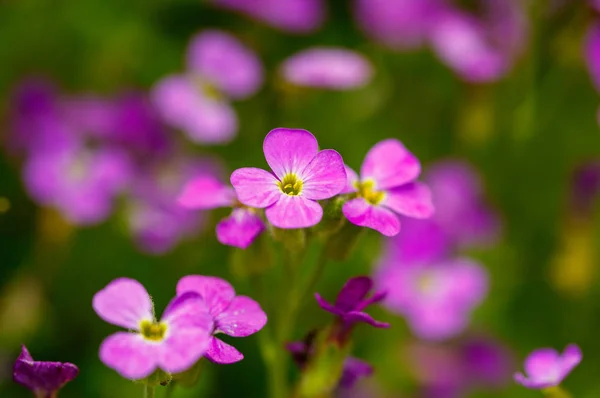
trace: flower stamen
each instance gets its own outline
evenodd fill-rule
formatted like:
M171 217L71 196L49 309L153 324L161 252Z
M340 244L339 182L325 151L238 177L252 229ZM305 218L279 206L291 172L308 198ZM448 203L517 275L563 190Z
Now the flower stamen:
M369 203L373 205L377 205L383 200L385 196L385 192L375 190L375 184L373 180L367 180L363 182L358 181L353 184L358 191L359 196L365 199Z
M301 194L303 186L303 182L293 173L288 173L290 174L286 174L280 182L278 182L279 187L282 192L290 196L296 196Z
M145 320L140 323L140 331L142 335L146 340L155 341L159 341L163 340L167 330L167 325L162 322L154 322Z

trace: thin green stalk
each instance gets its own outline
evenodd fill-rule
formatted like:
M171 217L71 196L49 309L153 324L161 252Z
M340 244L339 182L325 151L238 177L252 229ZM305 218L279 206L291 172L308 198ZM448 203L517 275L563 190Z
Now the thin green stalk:
M163 398L171 398L175 390L176 384L174 381L172 381L167 385L166 390L165 397Z
M320 254L315 267L310 277L308 282L304 288L303 291L298 298L298 307L301 308L304 303L309 297L312 293L323 274L328 258L324 250Z
M147 385L146 386L145 384L143 397L146 398L155 398L155 387Z

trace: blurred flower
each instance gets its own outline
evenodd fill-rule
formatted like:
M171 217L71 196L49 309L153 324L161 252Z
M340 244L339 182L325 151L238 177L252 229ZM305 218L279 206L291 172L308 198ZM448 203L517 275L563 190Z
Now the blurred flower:
M191 275L180 279L177 285L177 294L183 297L191 292L201 295L207 305L214 324L212 331L212 337L205 356L215 363L228 364L240 361L244 358L243 354L232 346L214 336L221 333L234 337L246 337L261 330L267 321L267 316L258 303L247 296L236 296L235 291L229 283L221 278L197 275Z
M37 398L50 398L55 397L58 391L67 383L75 378L80 371L76 365L69 363L38 361L34 361L27 349L23 344L21 353L14 364L13 373L13 377L14 381L28 388L34 393Z
M242 205L238 202L234 189L222 183L215 176L207 175L192 179L186 184L178 198L178 203L185 208L206 210L224 207L232 207L231 215L221 220L217 225L216 229L217 239L223 244L245 249L265 230L265 224L255 210Z
M113 281L93 297L93 307L100 318L112 324L126 328L131 332L118 332L105 339L100 348L100 359L109 367L115 370L124 377L130 379L142 379L149 376L158 368L171 373L179 373L185 371L196 363L205 353L209 345L213 322L202 297L195 293L188 292L173 299L166 308L160 321L155 320L152 300L145 288L135 280L127 278L120 278Z
M434 13L440 8L441 0L355 0L354 11L357 22L367 35L393 49L411 49L423 45L427 39Z
M373 73L372 66L363 56L355 52L341 48L315 47L300 52L287 59L282 65L282 72L285 80L295 85L340 90L352 89L366 85L369 81Z
M321 26L325 18L325 5L323 0L213 0L213 4L244 13L256 19L264 22L276 28L293 33L309 33L315 30Z
M373 287L373 281L368 276L359 276L348 280L338 295L334 305L332 305L322 298L319 293L315 293L316 300L321 308L337 316L341 324L341 333L345 335L355 323L364 322L378 328L388 328L390 324L376 321L363 310L370 305L382 301L386 295L386 292L377 292L367 299L367 296Z
M319 150L316 138L306 130L278 128L268 133L263 144L263 150L267 161L274 174L258 168L242 168L234 171L231 176L231 182L241 203L247 206L258 208L266 208L265 213L269 222L278 228L305 228L318 224L322 217L323 210L317 201L327 199L336 195L343 189L346 179L343 161L339 153L334 150Z
M579 214L587 216L593 211L593 207L600 194L600 161L595 160L579 165L573 174L571 192L571 206L573 211Z
M178 203L178 197L186 182L204 175L218 174L219 166L213 161L206 159L190 159L175 153L168 159L162 159L158 162L137 172L137 177L131 187L131 192L128 205L128 217L129 225L137 242L144 251L157 254L163 253L174 247L178 242L187 237L192 236L202 229L204 225L204 213L193 211L182 206Z
M234 137L239 126L235 112L228 99L244 99L254 94L261 86L263 79L263 70L260 61L252 51L228 33L216 30L207 30L195 36L189 44L187 58L187 72L180 74L167 76L158 82L153 89L152 96L155 104L164 121L173 127L183 130L192 141L207 144L226 143Z
M398 140L388 139L378 143L369 150L362 165L360 179L352 169L346 167L348 179L346 188L343 193L352 193L356 195L343 205L343 212L347 219L354 224L374 229L386 236L395 236L400 230L400 221L395 213L403 214L411 217L422 218L430 217L433 213L433 208L430 191L424 184L414 181L420 173L421 169L419 162Z
M494 0L480 0L478 5L481 10L478 15L464 11L450 5L443 6L435 15L431 25L430 38L433 48L441 60L445 63L464 79L470 82L488 82L497 80L507 73L523 50L527 41L527 26L525 12L522 2L515 0L498 1Z
M558 386L562 381L582 360L582 354L580 348L576 345L572 344L566 347L562 355L555 350L550 348L544 348L533 351L525 360L525 367L526 375L519 373L515 373L514 378L516 382L528 388L535 389L543 389Z
M485 298L488 288L488 278L485 269L473 261L463 258L443 260L432 263L417 262L413 263L400 263L393 257L388 256L383 260L375 277L378 288L389 291L383 304L390 310L404 316L415 335L425 340L442 340L453 337L460 333L468 326L471 313Z

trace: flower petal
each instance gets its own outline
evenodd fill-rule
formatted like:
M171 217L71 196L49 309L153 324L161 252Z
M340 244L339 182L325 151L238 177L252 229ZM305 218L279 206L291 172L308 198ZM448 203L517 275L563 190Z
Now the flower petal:
M271 206L266 209L265 214L268 220L273 226L286 229L301 228L305 228L313 226L319 223L322 217L323 211L319 203L305 198L301 196L288 196L283 193L279 200Z
M107 322L130 329L137 330L142 320L153 320L153 305L150 297L147 291L138 281L127 278L120 278L112 281L106 287L95 294L92 305L98 316Z
M384 200L381 205L389 208L395 212L407 216L417 218L430 218L434 212L434 208L432 202L430 189L424 184L416 182L403 185L395 188L389 189L386 193Z
M534 351L527 357L524 364L526 373L530 380L543 380L547 382L556 382L557 385L561 381L560 374L560 365L561 359L559 354L556 350L548 348L543 348Z
M189 275L180 279L176 288L177 295L182 295L187 292L196 292L204 299L210 313L213 317L217 316L227 308L235 297L235 291L231 285L226 281L217 277L197 275Z
M167 325L167 336L161 345L159 366L164 370L173 373L180 373L190 368L204 355L212 338L213 318L209 312L206 304L202 297L196 292L186 292L173 299L166 309L162 319Z
M223 100L211 98L198 91L193 103L190 106L191 109L184 119L181 119L180 124L175 126L183 130L191 141L196 143L213 144L221 144L230 142L236 135L238 128L238 120L235 111L229 103Z
M317 200L321 200L330 198L340 193L344 188L347 182L347 178L343 161L341 156L336 150L323 150L317 154L300 174L300 178L303 182L302 195L308 199Z
M180 205L186 208L193 209L212 209L222 207L231 207L235 199L235 192L232 188L221 182L215 177L210 175L205 175L193 179L184 185L183 189L177 200Z
M213 337L210 342L209 347L206 353L206 357L213 362L220 364L231 364L240 361L245 357L237 349L230 345L215 337Z
M279 197L283 194L277 184L277 179L270 173L264 170L256 168L240 168L233 172L230 179L235 190L239 201L245 205L257 208L264 208L269 206L276 202Z
M565 378L582 360L582 354L581 350L578 346L574 344L569 344L565 349L562 356L561 371L561 379Z
M276 176L281 180L287 173L298 173L305 169L318 152L318 143L316 139L310 132L300 129L277 128L269 132L265 138L263 145L263 149L266 160Z
M367 276L360 276L349 279L343 287L338 295L335 303L335 307L345 312L353 310L357 307L370 291L373 285L372 279Z
M390 323L381 322L374 320L369 314L362 312L356 311L352 311L347 313L343 317L344 321L349 324L361 322L366 323L377 328L390 328Z
M339 384L341 388L348 389L352 389L358 380L359 381L361 378L370 376L374 371L373 367L367 362L353 357L347 357L345 361L341 378Z
M216 317L215 321L217 330L230 336L237 337L246 337L258 331L263 328L267 321L267 316L258 303L250 298L245 296L236 296L227 309Z
M393 236L399 233L400 229L400 222L398 218L395 214L381 206L372 206L362 198L356 198L345 203L343 207L343 213L349 221L356 225L374 229L386 236Z
M319 306L326 311L339 316L343 315L343 311L337 308L324 299L322 297L319 293L315 293L315 297L317 301Z
M591 78L597 90L600 91L600 23L594 22L589 29L587 34L585 52L587 64Z
M400 141L395 139L387 139L376 144L369 150L362 165L360 175L362 181L370 179L375 181L377 190L383 190L399 186L412 181L417 178L420 173L421 169L420 163L416 157L406 149Z
M341 194L345 194L357 192L357 189L355 185L359 180L358 174L351 168L349 166L345 165L345 169L347 178L346 186L344 188L340 193Z
M33 391L42 391L51 393L61 388L63 385L72 380L77 376L79 369L74 364L68 363L40 361L34 361L25 346L22 346L22 351L14 365L13 372L13 377L14 381L28 388Z
M216 231L218 241L223 244L240 248L245 249L264 231L265 225L261 218L251 210L242 208L235 208L232 212L230 216L223 219L217 224Z
M104 340L100 347L99 357L104 364L118 372L123 377L134 380L145 378L154 372L158 366L160 345L146 342L140 334L124 332L117 332Z
M237 99L245 98L255 93L262 83L263 77L262 65L255 53L245 46L236 38L232 35L218 30L207 30L193 37L188 48L188 68L202 78L207 80L230 97Z

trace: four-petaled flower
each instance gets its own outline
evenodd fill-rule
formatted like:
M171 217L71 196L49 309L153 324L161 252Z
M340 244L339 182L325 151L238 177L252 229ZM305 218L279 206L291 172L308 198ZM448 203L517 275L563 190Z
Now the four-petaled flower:
M233 209L231 215L218 222L216 229L217 239L223 244L246 249L265 228L265 224L255 210L242 205L238 202L234 189L220 182L214 175L205 175L191 180L184 187L178 199L178 203L185 208L206 210L229 206Z
M263 149L267 161L274 174L258 168L242 168L234 171L231 176L231 182L241 203L247 206L258 208L266 208L265 214L269 222L276 227L289 229L315 226L322 218L323 210L317 201L330 198L341 192L346 183L346 174L342 158L335 150L319 150L316 138L306 130L279 128L271 131L264 140Z
M373 281L368 276L358 276L348 280L338 295L334 305L331 304L325 300L316 292L315 295L317 301L321 308L338 316L341 323L342 334L345 334L356 322L364 322L378 328L385 328L389 327L389 323L379 322L363 311L369 305L379 302L385 298L387 292L377 292L367 299L367 297L373 286Z
M236 296L235 291L231 285L225 280L215 277L196 275L191 275L183 278L177 283L177 295L186 295L192 292L198 294L204 299L214 323L213 334L205 356L215 363L226 364L237 362L243 359L243 354L233 347L214 336L219 333L235 337L246 337L259 331L267 323L267 316L258 303L247 296Z
M196 293L190 292L175 297L166 308L160 321L155 320L152 300L145 288L136 279L120 278L113 281L95 295L93 301L93 308L100 317L108 322L128 329L133 332L118 332L105 339L100 348L100 359L108 366L114 369L126 379L142 379L150 375L159 368L167 372L176 373L185 371L196 363L205 353L209 345L213 322L203 299Z
M433 208L430 191L424 184L414 181L420 173L421 168L418 160L396 139L388 139L378 143L369 150L361 167L360 176L347 166L348 183L343 193L352 193L356 196L344 204L343 213L349 221L356 225L372 228L387 236L395 236L400 230L400 221L395 213L417 218L429 218L433 213Z
M37 398L51 398L56 396L57 392L67 383L75 378L79 371L78 367L71 363L52 362L42 361L35 361L23 344L21 353L14 364L13 373L13 377L14 381L32 390Z
M526 375L519 372L515 373L514 378L516 382L530 389L543 389L558 386L562 381L582 360L582 353L580 349L577 345L571 344L566 347L562 355L555 350L550 348L544 348L533 351L525 360L525 369Z

